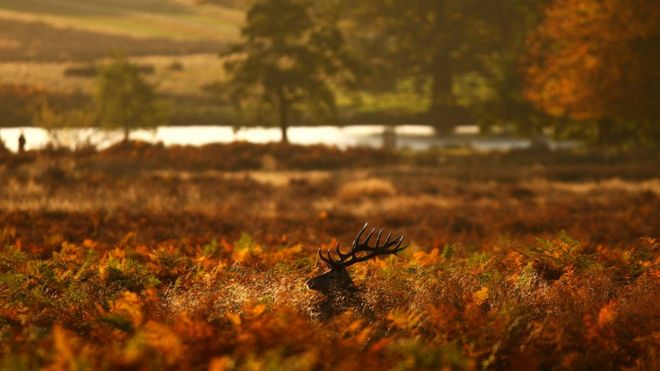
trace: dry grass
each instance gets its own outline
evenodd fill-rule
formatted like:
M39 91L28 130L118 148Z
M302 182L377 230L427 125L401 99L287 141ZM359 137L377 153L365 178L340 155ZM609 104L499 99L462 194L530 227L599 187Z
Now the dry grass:
M337 192L337 197L339 201L354 201L369 198L375 198L377 199L395 195L396 194L396 190L393 184L387 180L376 178L367 178L369 179L353 180L343 184L341 186Z
M177 163L158 151L159 158L138 146L127 150L112 149L100 154L11 157L0 162L0 307L1 366L6 369L71 369L82 365L94 369L348 369L563 369L657 369L659 274L660 190L657 179L568 182L544 178L511 180L508 167L502 178L461 179L419 166L332 168L321 170L246 171L243 166L259 166L261 157L268 152L283 167L325 152L317 148L255 146L247 152L241 146L230 146L239 160L225 153L218 157L242 171L221 171L205 158L221 148L172 148ZM348 244L364 221L404 234L412 246L398 257L351 266L351 274L361 289L355 306L336 306L304 288L304 280L323 271L315 251L336 241ZM356 158L382 164L382 153L357 152ZM351 159L352 153L332 153L333 158Z

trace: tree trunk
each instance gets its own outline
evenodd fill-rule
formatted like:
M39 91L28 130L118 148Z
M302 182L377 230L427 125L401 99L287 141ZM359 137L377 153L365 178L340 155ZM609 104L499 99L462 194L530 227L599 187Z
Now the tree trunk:
M284 94L279 94L279 101L280 127L282 135L281 138L281 143L285 144L289 143L288 135L289 119L289 111L290 109L289 104L283 95Z
M281 133L281 143L286 144L290 143L289 142L288 135L288 125L280 125Z
M397 127L388 125L384 127L382 140L383 138L382 146L384 150L392 150L396 148L396 128Z
M444 51L440 51L434 59L431 74L432 83L431 90L431 103L429 113L437 134L445 134L450 132L456 124L453 116L456 110L456 101L453 94L451 62L448 53Z
M607 148L613 145L613 141L614 137L613 136L614 122L611 118L602 117L597 121L598 135L597 141L599 146Z

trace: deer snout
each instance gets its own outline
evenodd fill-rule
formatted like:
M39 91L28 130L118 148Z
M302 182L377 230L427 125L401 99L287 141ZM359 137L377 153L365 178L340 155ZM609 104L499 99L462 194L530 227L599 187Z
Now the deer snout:
M324 274L313 278L306 281L306 284L309 289L323 293L327 292L332 284L332 279L328 277L329 272Z
M321 291L322 287L323 286L318 277L314 277L314 278L309 279L306 281L306 285L308 289L314 290L317 291Z

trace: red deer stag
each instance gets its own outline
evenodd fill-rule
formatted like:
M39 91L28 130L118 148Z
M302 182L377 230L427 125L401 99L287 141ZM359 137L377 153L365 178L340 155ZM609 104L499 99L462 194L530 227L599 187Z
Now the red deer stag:
M346 253L342 252L338 242L333 252L330 248L324 253L320 248L318 253L320 257L328 266L330 270L316 277L309 279L306 283L308 288L322 293L327 296L335 294L345 295L357 290L346 269L351 265L371 259L379 256L397 254L409 246L407 244L403 245L404 235L391 239L390 232L381 245L381 240L383 229L378 230L374 247L368 246L375 232L375 228L371 230L363 241L360 241L368 225L366 222L355 238L350 251Z

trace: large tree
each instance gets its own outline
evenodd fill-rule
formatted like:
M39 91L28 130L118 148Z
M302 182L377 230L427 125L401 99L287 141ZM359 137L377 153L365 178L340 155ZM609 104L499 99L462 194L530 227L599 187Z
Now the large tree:
M596 122L600 144L610 144L627 136L639 134L645 128L646 138L635 138L660 142L659 133L660 107L658 100L660 93L660 2L653 0L554 0L546 10L544 19L530 39L529 55L526 65L526 96L541 109L555 116Z
M335 97L331 84L349 76L346 68L348 59L344 47L344 39L337 25L337 16L327 8L312 6L311 0L262 0L256 2L248 11L245 25L242 30L242 41L233 45L222 55L227 58L225 68L229 76L227 86L230 98L241 112L257 113L248 117L262 124L276 123L282 130L282 142L288 142L287 130L302 111L314 115L315 119L334 120L336 116Z
M507 108L495 113L500 116L512 116L512 112L520 108L520 85L517 80L516 60L526 33L534 19L535 10L540 0L522 2L511 0L496 1L484 0L446 0L438 1L416 0L365 0L354 6L352 31L357 37L357 48L365 53L363 59L371 61L372 71L378 71L367 83L389 89L388 82L412 79L420 89L428 94L429 105L427 117L440 133L446 133L457 125L474 121L475 117L469 111L475 111L477 105L484 107L486 102L498 102L487 107L491 110L504 104ZM478 89L470 90L476 82Z
M524 80L520 70L520 60L525 51L527 38L537 23L542 12L542 6L548 0L502 0L496 1L480 0L469 16L475 18L475 24L483 30L476 34L471 35L468 47L462 62L465 66L465 74L459 77L460 81L457 94L462 101L466 101L483 128L488 129L493 126L503 127L530 135L539 134L546 119L523 96Z
M374 76L378 81L369 81L370 83L383 84L383 80L402 79L413 79L419 87L429 82L430 105L429 113L437 129L444 132L457 123L459 110L453 90L453 79L459 66L456 61L460 58L461 46L467 24L459 25L462 5L460 0L438 1L412 0L407 1L399 0L386 1L366 0L355 7L355 34L361 37L359 48L366 52L364 57L369 58L380 73Z

